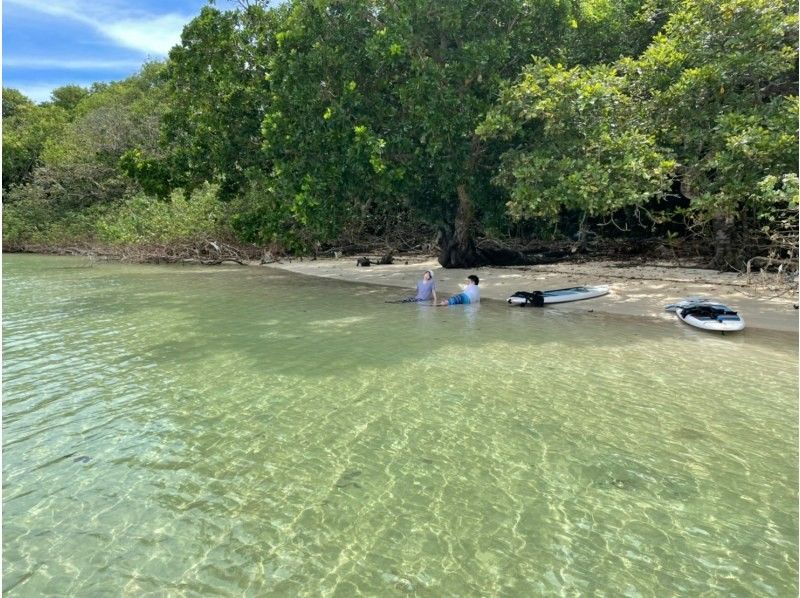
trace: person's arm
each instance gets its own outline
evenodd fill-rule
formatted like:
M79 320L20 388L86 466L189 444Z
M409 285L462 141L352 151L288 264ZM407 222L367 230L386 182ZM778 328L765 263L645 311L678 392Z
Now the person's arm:
M437 302L437 296L435 284L432 288L433 303L436 304Z

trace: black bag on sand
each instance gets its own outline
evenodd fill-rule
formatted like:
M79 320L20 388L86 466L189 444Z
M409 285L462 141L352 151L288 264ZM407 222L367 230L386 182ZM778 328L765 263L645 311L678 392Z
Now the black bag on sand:
M524 307L544 307L544 296L541 291L527 292L523 291L519 291L514 293L513 297L517 297L524 298L525 300L524 304L521 305Z

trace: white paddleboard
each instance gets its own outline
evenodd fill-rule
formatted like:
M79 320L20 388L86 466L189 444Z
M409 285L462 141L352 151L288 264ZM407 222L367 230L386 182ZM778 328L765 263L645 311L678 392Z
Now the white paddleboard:
M574 287L544 291L542 292L543 302L545 305L569 302L590 299L606 295L609 291L609 287L605 285L599 285L597 286L584 286ZM507 302L512 305L530 305L533 293L519 292L508 298Z
M667 306L667 311L674 311L680 320L689 325L705 330L723 332L733 332L742 330L745 326L745 322L739 314L723 304L703 299L689 299Z

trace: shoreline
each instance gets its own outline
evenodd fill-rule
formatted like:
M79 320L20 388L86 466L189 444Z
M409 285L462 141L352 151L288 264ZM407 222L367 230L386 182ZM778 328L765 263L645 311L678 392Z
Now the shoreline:
M591 311L619 316L653 318L663 321L675 321L676 315L664 311L664 306L686 297L699 296L724 303L741 314L746 324L745 332L750 329L792 334L797 338L800 332L800 312L793 307L798 303L798 288L789 286L778 274L754 273L749 278L744 274L684 266L665 260L593 260L522 266L488 266L471 269L444 269L433 256L400 254L391 265L356 266L357 257L283 258L279 260L235 259L219 256L205 265L237 264L244 266L267 266L303 275L356 283L402 288L409 295L413 294L416 282L425 270L433 271L440 298L459 292L468 273L480 276L482 299L504 302L516 291L544 290L584 285L604 284L610 287L610 294L594 299L561 304L547 308L567 312ZM71 255L111 261L123 261L120 256L78 250L74 253L41 251L9 252L36 255ZM201 259L183 259L166 262L180 265L205 264Z
M798 334L800 312L793 307L798 301L798 289L778 285L776 275L753 274L750 281L742 274L684 267L668 262L644 262L638 265L630 262L608 261L551 264L531 266L489 266L471 269L443 269L435 258L414 256L396 257L393 264L358 267L355 256L343 258L295 259L270 263L265 265L300 274L336 280L403 288L411 295L423 271L429 269L434 273L439 297L446 297L461 290L459 286L469 273L479 275L482 298L503 301L517 291L544 290L582 285L605 284L611 287L610 294L595 299L561 304L548 308L568 312L580 312L591 310L598 313L675 320L676 315L664 311L664 306L689 296L700 296L722 302L741 314L748 328Z

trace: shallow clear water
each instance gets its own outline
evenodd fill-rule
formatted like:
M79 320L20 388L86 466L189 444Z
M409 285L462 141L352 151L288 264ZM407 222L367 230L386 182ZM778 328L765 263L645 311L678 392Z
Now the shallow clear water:
M79 259L11 255L3 258L3 588L5 596L74 595L416 595L796 596L798 572L798 359L796 338L749 331L723 337L691 329L679 323L609 317L587 312L565 315L556 308L523 310L488 301L479 306L444 308L384 304L400 291L308 278L266 268L94 265Z

